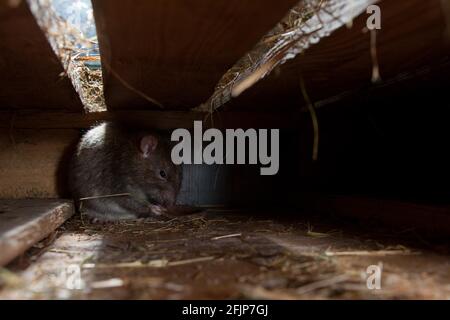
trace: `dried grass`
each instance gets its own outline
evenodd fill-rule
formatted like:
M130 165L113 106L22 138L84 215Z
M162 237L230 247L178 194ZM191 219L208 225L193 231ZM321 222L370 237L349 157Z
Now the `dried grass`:
M368 251L364 250L362 251L345 251L335 252L327 251L326 250L325 255L329 257L338 256L365 256L382 257L386 256L403 255L419 255L420 253L421 252L406 250L382 250Z
M106 264L84 264L82 268L89 269L99 269L122 268L161 268L177 266L192 264L210 261L214 260L216 258L213 256L209 256L207 257L203 257L183 260L175 261L170 261L166 259L160 259L152 260L148 262L144 263L142 261L126 262L122 263Z
M101 70L93 70L85 65L86 57L82 56L91 51L97 43L97 39L88 39L76 28L67 21L61 18L55 11L50 0L28 0L28 3L39 25L46 35L54 51L62 62L65 72L60 76L69 76L75 89L78 93L83 104L87 112L98 112L105 111L106 107L103 90L103 83ZM98 57L89 57L95 59L101 59Z
M378 60L377 43L377 32L376 30L372 30L370 31L371 39L371 48L372 68L372 83L376 83L381 81L381 79Z
M319 143L319 123L315 107L307 92L305 83L303 77L300 77L300 85L302 93L303 96L308 108L309 112L310 113L313 126L314 134L313 148L312 157L313 161L317 161L318 159Z
M296 288L296 293L300 295L301 295L315 291L320 289L329 288L341 283L349 280L350 277L346 274L342 274L342 275L333 276L333 277L323 280L311 283L303 286L297 289Z
M237 234L232 234L228 235L220 236L212 238L211 240L215 241L218 240L231 238L236 237L241 237L242 235L242 233L235 233Z
M376 3L376 0L367 1L323 0L306 0L301 2L291 10L283 20L256 45L249 53L242 58L230 69L226 73L219 82L214 93L208 101L193 110L213 112L233 98L238 96L257 82L269 74L280 65L302 53L312 45L317 43L323 38L328 36L343 25L352 26L352 20L366 9L368 4Z
M65 225L64 237L54 243L45 254L38 253L27 275L18 273L15 277L19 284L14 286L14 275L8 274L9 284L0 293L0 297L37 298L114 298L116 293L131 298L140 299L171 298L176 291L179 298L204 298L205 293L214 292L213 297L227 297L259 299L374 299L448 298L449 293L447 269L447 261L424 249L422 258L407 253L413 250L401 245L368 243L345 236L345 247L331 237L318 240L304 238L304 231L314 232L309 222L293 225L289 223L279 224L272 220L250 219L246 216L236 216L219 211L201 216L140 222L122 222L118 225L81 225L77 216ZM64 266L75 264L81 267L85 288L98 290L80 290L64 291L64 283L59 282L57 277L49 278L49 274L58 273ZM383 263L382 290L368 290L366 268L379 261ZM240 242L210 241L215 237L231 237L238 232L245 235ZM330 225L317 224L314 234L327 235L335 233ZM291 244L276 241L285 230L290 230L287 236L299 249L293 250ZM261 235L257 231L264 228L271 229L272 236ZM325 251L337 255L329 257L323 252L324 244L335 249ZM102 289L115 288L114 292Z

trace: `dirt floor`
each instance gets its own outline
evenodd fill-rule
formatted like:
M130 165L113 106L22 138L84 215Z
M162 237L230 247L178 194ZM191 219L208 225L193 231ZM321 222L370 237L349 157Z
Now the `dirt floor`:
M36 245L25 254L0 272L0 299L297 299L450 299L450 253L447 240L429 243L409 230L389 232L373 224L370 235L351 222L352 228L341 224L338 229L334 223L326 224L316 219L270 219L265 216L215 209L200 214L164 221L125 222L115 225L103 225L93 224L77 216L67 222L47 239ZM367 268L372 265L382 266L381 290L370 290L367 286Z

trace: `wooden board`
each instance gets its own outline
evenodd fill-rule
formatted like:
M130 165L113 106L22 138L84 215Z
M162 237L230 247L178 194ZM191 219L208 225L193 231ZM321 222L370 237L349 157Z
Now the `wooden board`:
M0 1L0 109L20 109L25 108L83 110L81 103L69 79L60 75L64 71L60 62L54 53L43 33L37 24L25 1L21 1L20 6L13 8L8 6L8 1Z
M276 109L281 110L297 108L305 105L300 85L300 76L303 77L308 94L313 102L320 103L331 98L339 100L340 95L372 86L371 80L372 76L371 39L370 32L364 31L369 15L363 14L354 20L352 28L343 27L309 48L305 52L281 66L274 72L227 105L227 109L252 110ZM384 0L379 2L382 20L382 29L377 32L377 52L382 80L387 84L392 85L416 72L427 72L427 68L443 61L450 55L446 18L445 17L441 0L414 0L406 1Z
M110 109L155 108L153 104L144 99L124 85L123 81L161 103L168 109L186 109L195 107L206 101L213 92L216 84L223 74L248 51L280 20L297 1L293 0L264 1L256 0L190 0L186 1L174 0L140 0L128 1L94 0L93 3L103 63L106 102Z
M307 194L301 198L302 200L300 206L304 208L309 212L317 212L321 214L329 214L343 218L353 218L369 225L373 225L381 222L385 225L389 225L394 227L401 232L412 231L426 234L438 237L448 237L450 234L450 206L446 204L437 205L435 204L419 203L381 198L357 196Z
M88 128L101 121L124 121L134 125L138 125L156 129L164 130L180 128L192 128L195 121L203 121L204 127L235 128L291 128L297 126L297 120L300 112L260 112L256 113L252 112L215 112L212 116L206 112L166 111L147 110L145 111L120 111L93 113L84 114L71 112L51 111L44 112L40 111L22 110L18 111L0 111L0 119L6 119L0 123L0 128L8 129L12 128L21 129L51 129Z
M0 200L0 266L4 266L39 241L46 237L68 219L74 212L72 203L67 201L57 200Z
M55 198L68 196L67 191L67 170L73 147L79 136L79 131L75 130L23 130L16 129L12 130L0 130L0 198L12 199L31 198Z
M339 221L303 218L297 213L294 219L277 219L284 212L279 209L268 216L259 211L241 212L234 210L210 210L203 214L173 219L169 221L127 222L104 226L90 223L77 217L70 220L58 234L54 241L37 250L29 250L21 263L29 266L24 270L20 263L9 264L9 280L0 289L0 299L118 299L155 300L274 299L450 299L450 291L448 286L450 282L448 244L443 241L439 251L439 242L424 245L415 238L409 239L395 231L364 226L346 225ZM367 285L367 267L372 265L382 265L381 290L368 290ZM128 310L120 306L114 311L127 317ZM78 309L77 318L83 318L87 311ZM269 314L275 319L276 310L269 307ZM179 308L173 312L175 319L180 313Z

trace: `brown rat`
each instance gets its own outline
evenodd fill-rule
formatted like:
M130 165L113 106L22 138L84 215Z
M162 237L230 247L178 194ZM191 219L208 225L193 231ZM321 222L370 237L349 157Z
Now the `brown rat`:
M171 143L169 138L157 132L133 130L114 123L106 122L92 128L81 138L72 162L69 181L72 193L81 211L87 214L92 218L102 221L112 221L150 217L154 215L161 215L174 206L180 188L182 176L182 168L173 164L171 160Z

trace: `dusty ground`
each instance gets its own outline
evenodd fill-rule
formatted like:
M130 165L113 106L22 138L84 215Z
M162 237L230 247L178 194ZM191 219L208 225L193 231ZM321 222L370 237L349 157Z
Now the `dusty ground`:
M0 272L0 298L39 299L84 299L89 298L112 299L252 299L444 299L450 299L450 257L446 241L431 244L419 237L415 237L408 231L392 234L373 226L379 232L368 234L362 231L320 222L308 222L299 218L287 220L271 220L266 217L253 217L248 213L240 214L217 210L211 210L205 213L164 221L150 221L103 226L89 223L78 216L69 221L49 238L37 245L22 257ZM381 290L368 290L366 269L371 265L382 265Z

